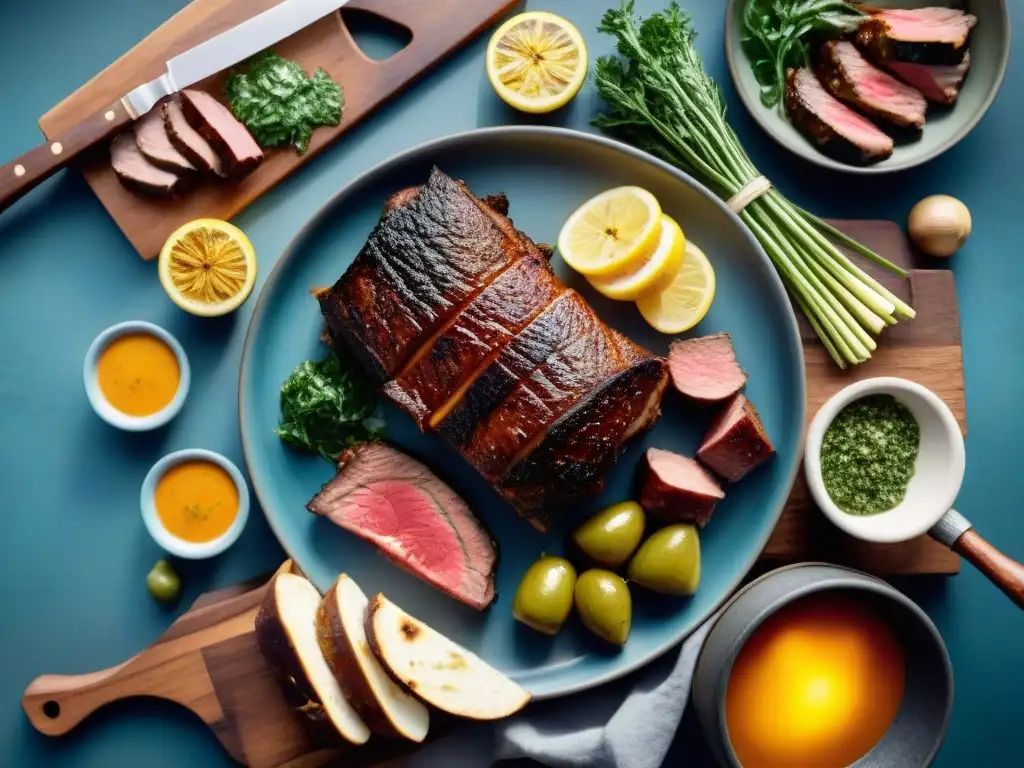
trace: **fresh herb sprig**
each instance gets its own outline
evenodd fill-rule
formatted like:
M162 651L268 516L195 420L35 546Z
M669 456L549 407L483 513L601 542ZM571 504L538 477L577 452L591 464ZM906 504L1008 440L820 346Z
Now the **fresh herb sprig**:
M746 0L742 17L743 23L742 44L761 90L761 102L768 107L776 107L782 103L787 69L811 66L811 43L822 37L842 35L854 31L866 16L854 6L841 0Z
M324 69L318 67L310 78L298 63L285 59L271 51L264 51L250 60L246 71L232 73L225 84L225 92L233 114L244 123L258 143L264 148L291 145L301 154L307 150L313 131L320 126L337 126L341 120L344 104L344 91Z
M706 74L695 46L691 19L674 1L665 12L656 13L641 22L635 18L632 1L624 1L620 8L607 11L598 29L616 37L618 56L601 57L596 64L595 83L609 110L597 118L594 124L683 169L728 200L759 174L726 119L724 103L715 82ZM904 277L906 272L796 205L774 189L748 205L739 215L771 258L793 300L799 305L840 368L867 360L877 345L873 337L898 319L913 318L914 310L850 260L828 237Z
M280 398L281 418L275 433L287 444L295 448L318 453L334 463L345 449L356 443L378 437L383 431L383 422L373 416L379 404L373 387L354 363L344 361L333 351L320 361L307 360L296 367L282 386Z

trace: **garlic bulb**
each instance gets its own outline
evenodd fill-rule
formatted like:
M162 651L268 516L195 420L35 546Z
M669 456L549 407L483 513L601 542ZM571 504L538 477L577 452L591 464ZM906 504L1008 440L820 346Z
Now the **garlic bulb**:
M971 214L966 206L959 199L946 195L933 195L922 200L911 210L908 220L908 235L915 245L927 255L938 257L949 257L961 248L970 235L972 224Z

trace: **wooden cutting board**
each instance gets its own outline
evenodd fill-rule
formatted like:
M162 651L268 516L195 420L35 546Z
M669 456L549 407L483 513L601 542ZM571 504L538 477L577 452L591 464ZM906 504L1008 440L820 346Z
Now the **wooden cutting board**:
M169 234L186 222L205 217L228 219L306 162L376 108L517 4L518 0L350 0L342 13L369 13L408 29L412 39L404 49L381 62L370 59L360 50L337 11L272 47L282 56L300 62L309 73L321 66L344 87L346 101L342 123L336 128L323 127L315 131L308 150L302 156L287 148L268 150L264 162L255 172L237 183L206 183L178 201L157 200L130 192L120 184L110 167L107 146L98 146L80 163L83 175L109 213L142 257L155 258ZM282 0L195 0L93 79L41 117L38 124L49 140L134 88L159 76L170 58L277 4ZM194 85L220 97L226 72Z
M805 320L798 313L806 361L808 422L829 397L852 381L881 376L895 376L913 380L933 390L950 407L966 436L966 407L960 329L954 280L950 270L913 270L913 257L908 242L897 224L889 221L832 221L834 225L898 265L911 270L909 280L904 280L870 263L866 269L918 312L916 318L885 330L871 360L845 372L838 369ZM762 556L766 559L781 562L820 560L835 562L882 575L913 574L956 574L960 567L960 556L926 536L901 544L882 545L861 543L834 528L813 505L801 472L783 515Z
M136 696L158 697L185 707L202 719L234 760L253 768L318 768L329 765L362 768L414 750L417 745L375 737L363 748L344 747L324 741L324 735L307 729L302 718L289 708L255 642L254 620L266 590L266 577L203 595L151 646L117 667L85 675L43 675L29 684L21 704L33 727L49 736L64 735L104 704ZM444 722L431 724L434 735L445 730Z

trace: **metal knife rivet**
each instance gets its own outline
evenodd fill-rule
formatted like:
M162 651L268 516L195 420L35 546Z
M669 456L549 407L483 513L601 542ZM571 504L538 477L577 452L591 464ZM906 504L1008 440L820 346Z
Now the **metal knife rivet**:
M63 150L63 145L59 142L54 142L51 146L52 153L56 156L61 154Z
M108 122L114 120L116 116L114 110L110 110L105 113L105 118Z
M18 177L24 176L26 172L25 166L19 164L14 167L14 174Z

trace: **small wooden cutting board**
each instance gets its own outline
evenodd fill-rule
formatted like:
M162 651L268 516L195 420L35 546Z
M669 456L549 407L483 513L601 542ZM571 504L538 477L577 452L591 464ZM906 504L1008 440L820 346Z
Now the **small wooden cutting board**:
M898 224L890 221L832 221L831 223L896 264L911 271L907 281L857 257L857 261L889 289L913 306L918 316L884 331L871 360L844 372L837 367L802 316L798 313L806 363L808 422L828 398L851 382L884 375L911 379L931 389L949 406L966 436L966 409L960 328L953 274L948 270L913 270L913 257L908 242ZM813 506L801 471L784 513L763 554L764 559L786 563L813 560L831 561L881 575L914 574L956 574L960 568L960 556L926 536L904 543L887 545L862 543L839 531Z
M376 108L516 5L519 0L349 0L343 11L368 13L408 29L412 39L404 49L382 61L371 60L359 48L337 11L272 47L280 56L300 62L309 74L320 66L344 87L346 104L340 126L316 129L307 152L300 155L290 148L267 149L265 161L250 175L236 183L206 183L178 200L156 200L124 189L111 170L107 146L99 146L82 161L81 170L88 184L140 255L147 260L156 257L168 236L183 224L198 218L229 219L310 159ZM127 53L39 119L39 125L47 139L57 136L134 88L161 75L170 58L278 4L281 0L194 0ZM226 72L192 86L221 97Z

